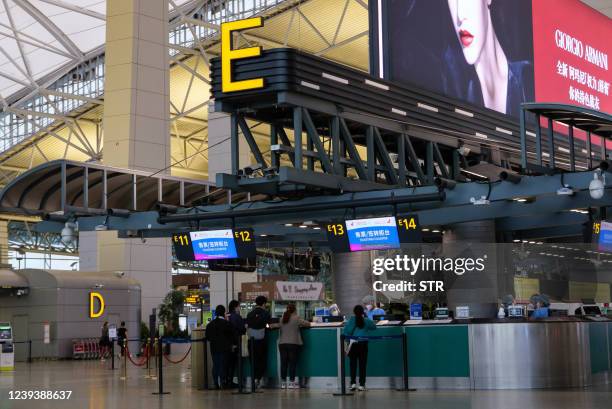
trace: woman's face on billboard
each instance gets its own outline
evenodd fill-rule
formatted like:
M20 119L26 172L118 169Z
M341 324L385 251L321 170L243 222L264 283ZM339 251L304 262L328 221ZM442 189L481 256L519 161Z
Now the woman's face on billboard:
M449 9L455 30L457 36L465 58L468 64L473 65L479 58L485 43L489 22L489 6L492 0L448 0Z

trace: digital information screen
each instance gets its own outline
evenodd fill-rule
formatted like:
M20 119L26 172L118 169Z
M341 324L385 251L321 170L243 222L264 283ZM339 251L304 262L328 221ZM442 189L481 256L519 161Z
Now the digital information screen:
M172 235L172 240L176 256L181 261L191 261L233 259L256 257L256 248L252 229L227 229L223 230L218 230L177 233Z
M418 220L418 216L414 215L406 215L408 216L371 218L341 221L330 223L326 225L326 231L330 248L335 252L348 252L399 248L401 243L418 243L422 241L421 231Z
M12 339L12 334L11 327L7 325L0 325L0 340L7 340Z
M345 221L348 238L350 251L360 251L398 248L400 245L398 234L396 221L394 217L377 218L352 220Z
M612 252L612 222L600 221L602 222L593 222L593 243L597 243L597 250L607 252Z

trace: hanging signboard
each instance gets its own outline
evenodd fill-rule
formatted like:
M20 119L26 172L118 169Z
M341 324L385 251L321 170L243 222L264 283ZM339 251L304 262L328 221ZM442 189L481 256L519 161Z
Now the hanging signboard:
M299 282L277 281L276 284L277 299L281 301L317 301L323 299L323 291L324 287L322 282Z

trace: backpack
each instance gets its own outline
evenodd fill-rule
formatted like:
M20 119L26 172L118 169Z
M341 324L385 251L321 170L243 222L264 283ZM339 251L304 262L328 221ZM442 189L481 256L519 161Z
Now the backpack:
M261 308L256 308L248 313L246 321L247 321L248 328L258 330L265 329L267 324L266 315L266 311Z

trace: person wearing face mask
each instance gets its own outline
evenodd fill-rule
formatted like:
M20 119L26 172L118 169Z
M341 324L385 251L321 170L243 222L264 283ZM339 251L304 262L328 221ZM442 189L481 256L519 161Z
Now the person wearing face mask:
M526 84L532 83L533 67L530 61L510 61L500 42L491 18L491 8L493 0L448 0L448 6L456 37L466 62L475 69L477 80L469 80L463 98L470 102L483 105L488 108L511 115L518 115L521 103L530 100L530 93L527 89ZM461 82L455 77L461 70L450 47L444 55L446 66L446 74L443 79L445 93L452 94L457 83Z
M374 309L372 305L369 305L368 312L368 318L372 320L377 316L386 315L385 310L381 308L381 304L380 302L376 302L375 307Z

